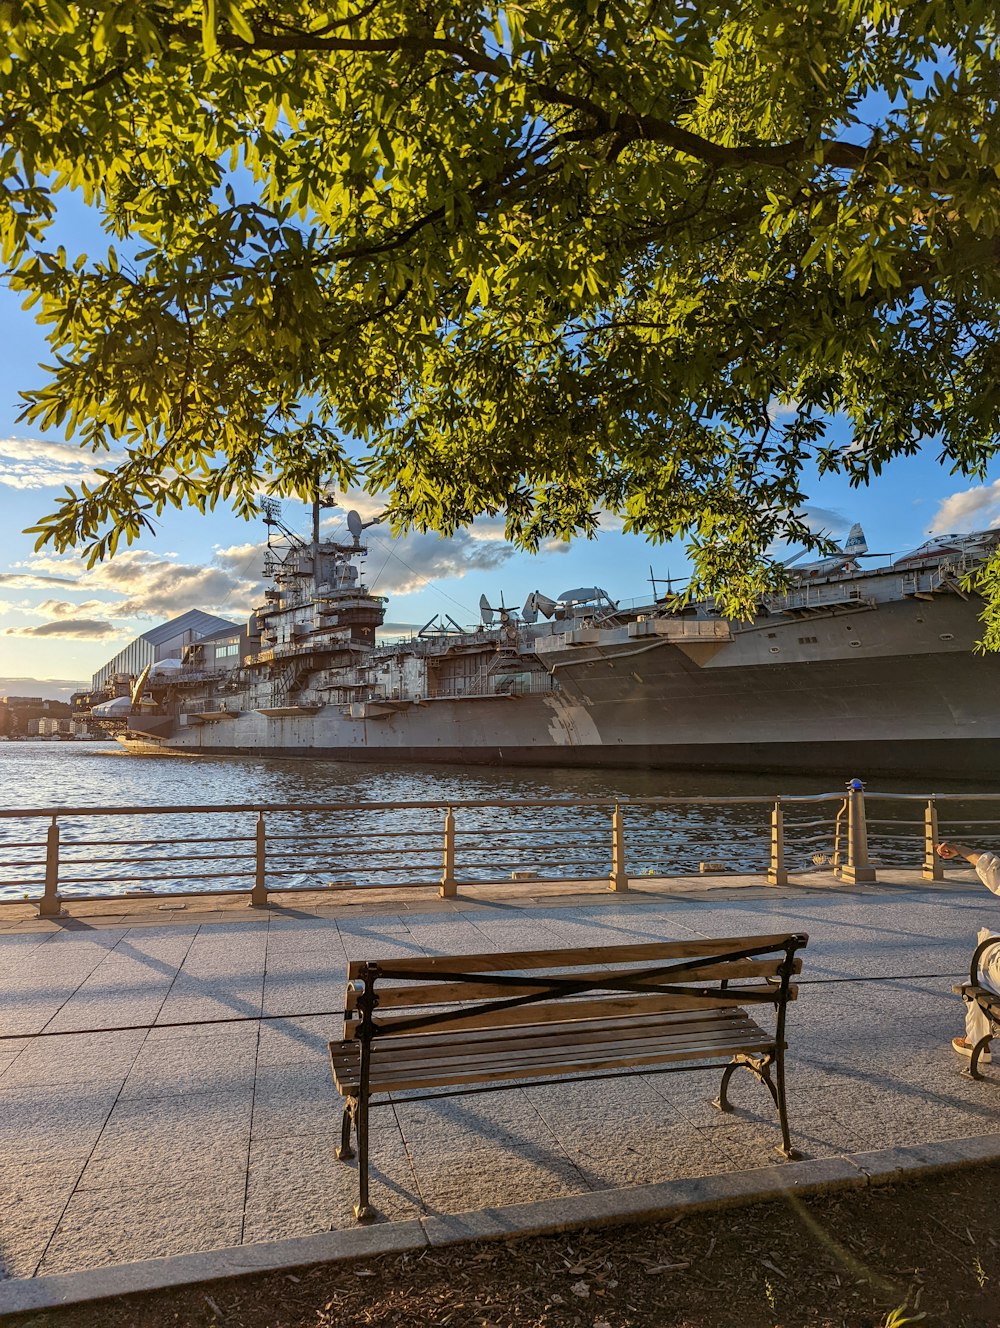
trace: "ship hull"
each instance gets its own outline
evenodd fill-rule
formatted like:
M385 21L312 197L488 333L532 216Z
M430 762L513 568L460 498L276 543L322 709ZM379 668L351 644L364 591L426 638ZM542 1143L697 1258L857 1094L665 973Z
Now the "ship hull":
M362 763L385 761L419 764L447 764L502 767L639 769L823 775L839 781L856 777L899 776L996 781L997 775L997 741L968 739L845 741L829 739L823 743L805 744L793 741L766 744L729 742L712 744L637 744L627 748L595 745L556 749L533 746L395 746L391 749L377 746L230 746L219 744L179 747L127 736L119 741L136 755L177 756L253 757L272 759L316 759Z
M535 657L546 670L531 676L551 686L522 694L465 695L453 698L393 693L386 683L369 700L340 704L258 704L255 710L205 692L199 712L146 719L146 735L135 720L124 744L133 751L210 755L486 765L752 771L822 774L830 778L914 775L926 778L993 779L1000 742L1000 656L977 653L979 603L957 593L918 598L901 596L897 577L886 574L861 581L866 596L801 617L768 615L748 625L638 620L612 629L563 632L535 642Z

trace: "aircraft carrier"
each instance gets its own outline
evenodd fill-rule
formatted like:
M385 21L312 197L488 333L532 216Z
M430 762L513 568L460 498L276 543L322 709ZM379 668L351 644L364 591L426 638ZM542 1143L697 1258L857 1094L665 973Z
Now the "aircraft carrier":
M133 753L318 757L339 760L812 772L838 777L906 774L962 778L993 776L1000 742L1000 657L977 653L982 602L963 587L964 578L996 548L1000 532L943 537L881 567L863 568L864 540L858 527L838 555L790 570L787 590L763 597L752 621L726 621L708 601L673 612L671 598L623 607L592 586L549 597L535 592L519 612L482 604L482 621L474 630L437 619L407 641L377 643L387 601L365 588L363 522L351 512L348 540L331 541L298 537L270 510L271 546L265 570L274 584L227 655L213 654L211 642L189 647L181 658L158 661L132 681L129 697L94 707L95 719L116 714L126 722L118 740Z

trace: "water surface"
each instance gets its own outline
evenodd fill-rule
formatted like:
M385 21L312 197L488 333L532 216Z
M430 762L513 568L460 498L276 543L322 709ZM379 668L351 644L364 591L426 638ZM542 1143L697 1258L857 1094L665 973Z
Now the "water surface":
M207 805L336 804L334 810L265 814L267 884L273 887L434 882L442 875L443 815L448 805L476 799L501 806L455 809L457 879L509 879L514 870L552 877L602 877L611 870L611 803L642 798L768 798L837 793L837 799L819 803L784 803L788 868L797 871L825 867L836 847L836 813L842 808L843 780L830 778L698 772L530 769L218 757L151 757L130 755L111 743L0 742L0 809L191 807L181 813L59 818L60 889L64 894L145 890L248 889L254 879L257 817L253 812L198 812ZM698 871L700 862L718 862L735 871L765 871L769 853L771 805L738 802L727 805L625 806L623 812L627 872L632 875L667 875ZM2 818L0 822L0 899L38 895L43 885L48 818ZM923 803L879 803L868 790L872 857L877 862L917 866L922 856ZM1000 842L989 818L1000 815L999 802L942 806L942 832ZM434 809L357 809L342 804L433 801ZM886 779L879 792L927 792L925 785ZM530 805L555 798L576 800L572 807Z

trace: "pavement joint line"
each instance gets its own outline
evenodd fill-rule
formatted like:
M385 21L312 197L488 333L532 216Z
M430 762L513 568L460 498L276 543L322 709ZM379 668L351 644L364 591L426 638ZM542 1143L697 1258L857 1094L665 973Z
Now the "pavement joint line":
M898 1183L947 1171L1000 1162L1000 1133L781 1163L768 1167L587 1193L459 1214L432 1214L401 1223L380 1223L266 1242L53 1275L0 1281L0 1319L124 1296L191 1287L209 1283L324 1264L335 1265L429 1249L441 1249L484 1240L510 1240L586 1228L635 1224L696 1212L715 1211L796 1197Z

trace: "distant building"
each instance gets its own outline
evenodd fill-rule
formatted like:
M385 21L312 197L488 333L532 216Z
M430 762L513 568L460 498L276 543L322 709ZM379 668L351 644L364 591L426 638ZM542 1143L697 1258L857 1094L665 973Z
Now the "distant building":
M44 716L34 720L29 721L29 726L33 725L37 727L29 730L43 737L59 734L70 734L73 730L69 719Z
M92 676L91 692L102 692L115 675L136 676L147 666L168 658L180 660L190 653L190 648L223 635L236 641L237 645L233 664L239 664L239 650L240 626L222 618L199 610L191 610L182 615L147 631L135 639Z
M187 649L186 658L192 665L211 671L236 668L241 664L243 656L248 653L249 647L246 627L242 628L227 624L226 628L205 636L197 643Z

